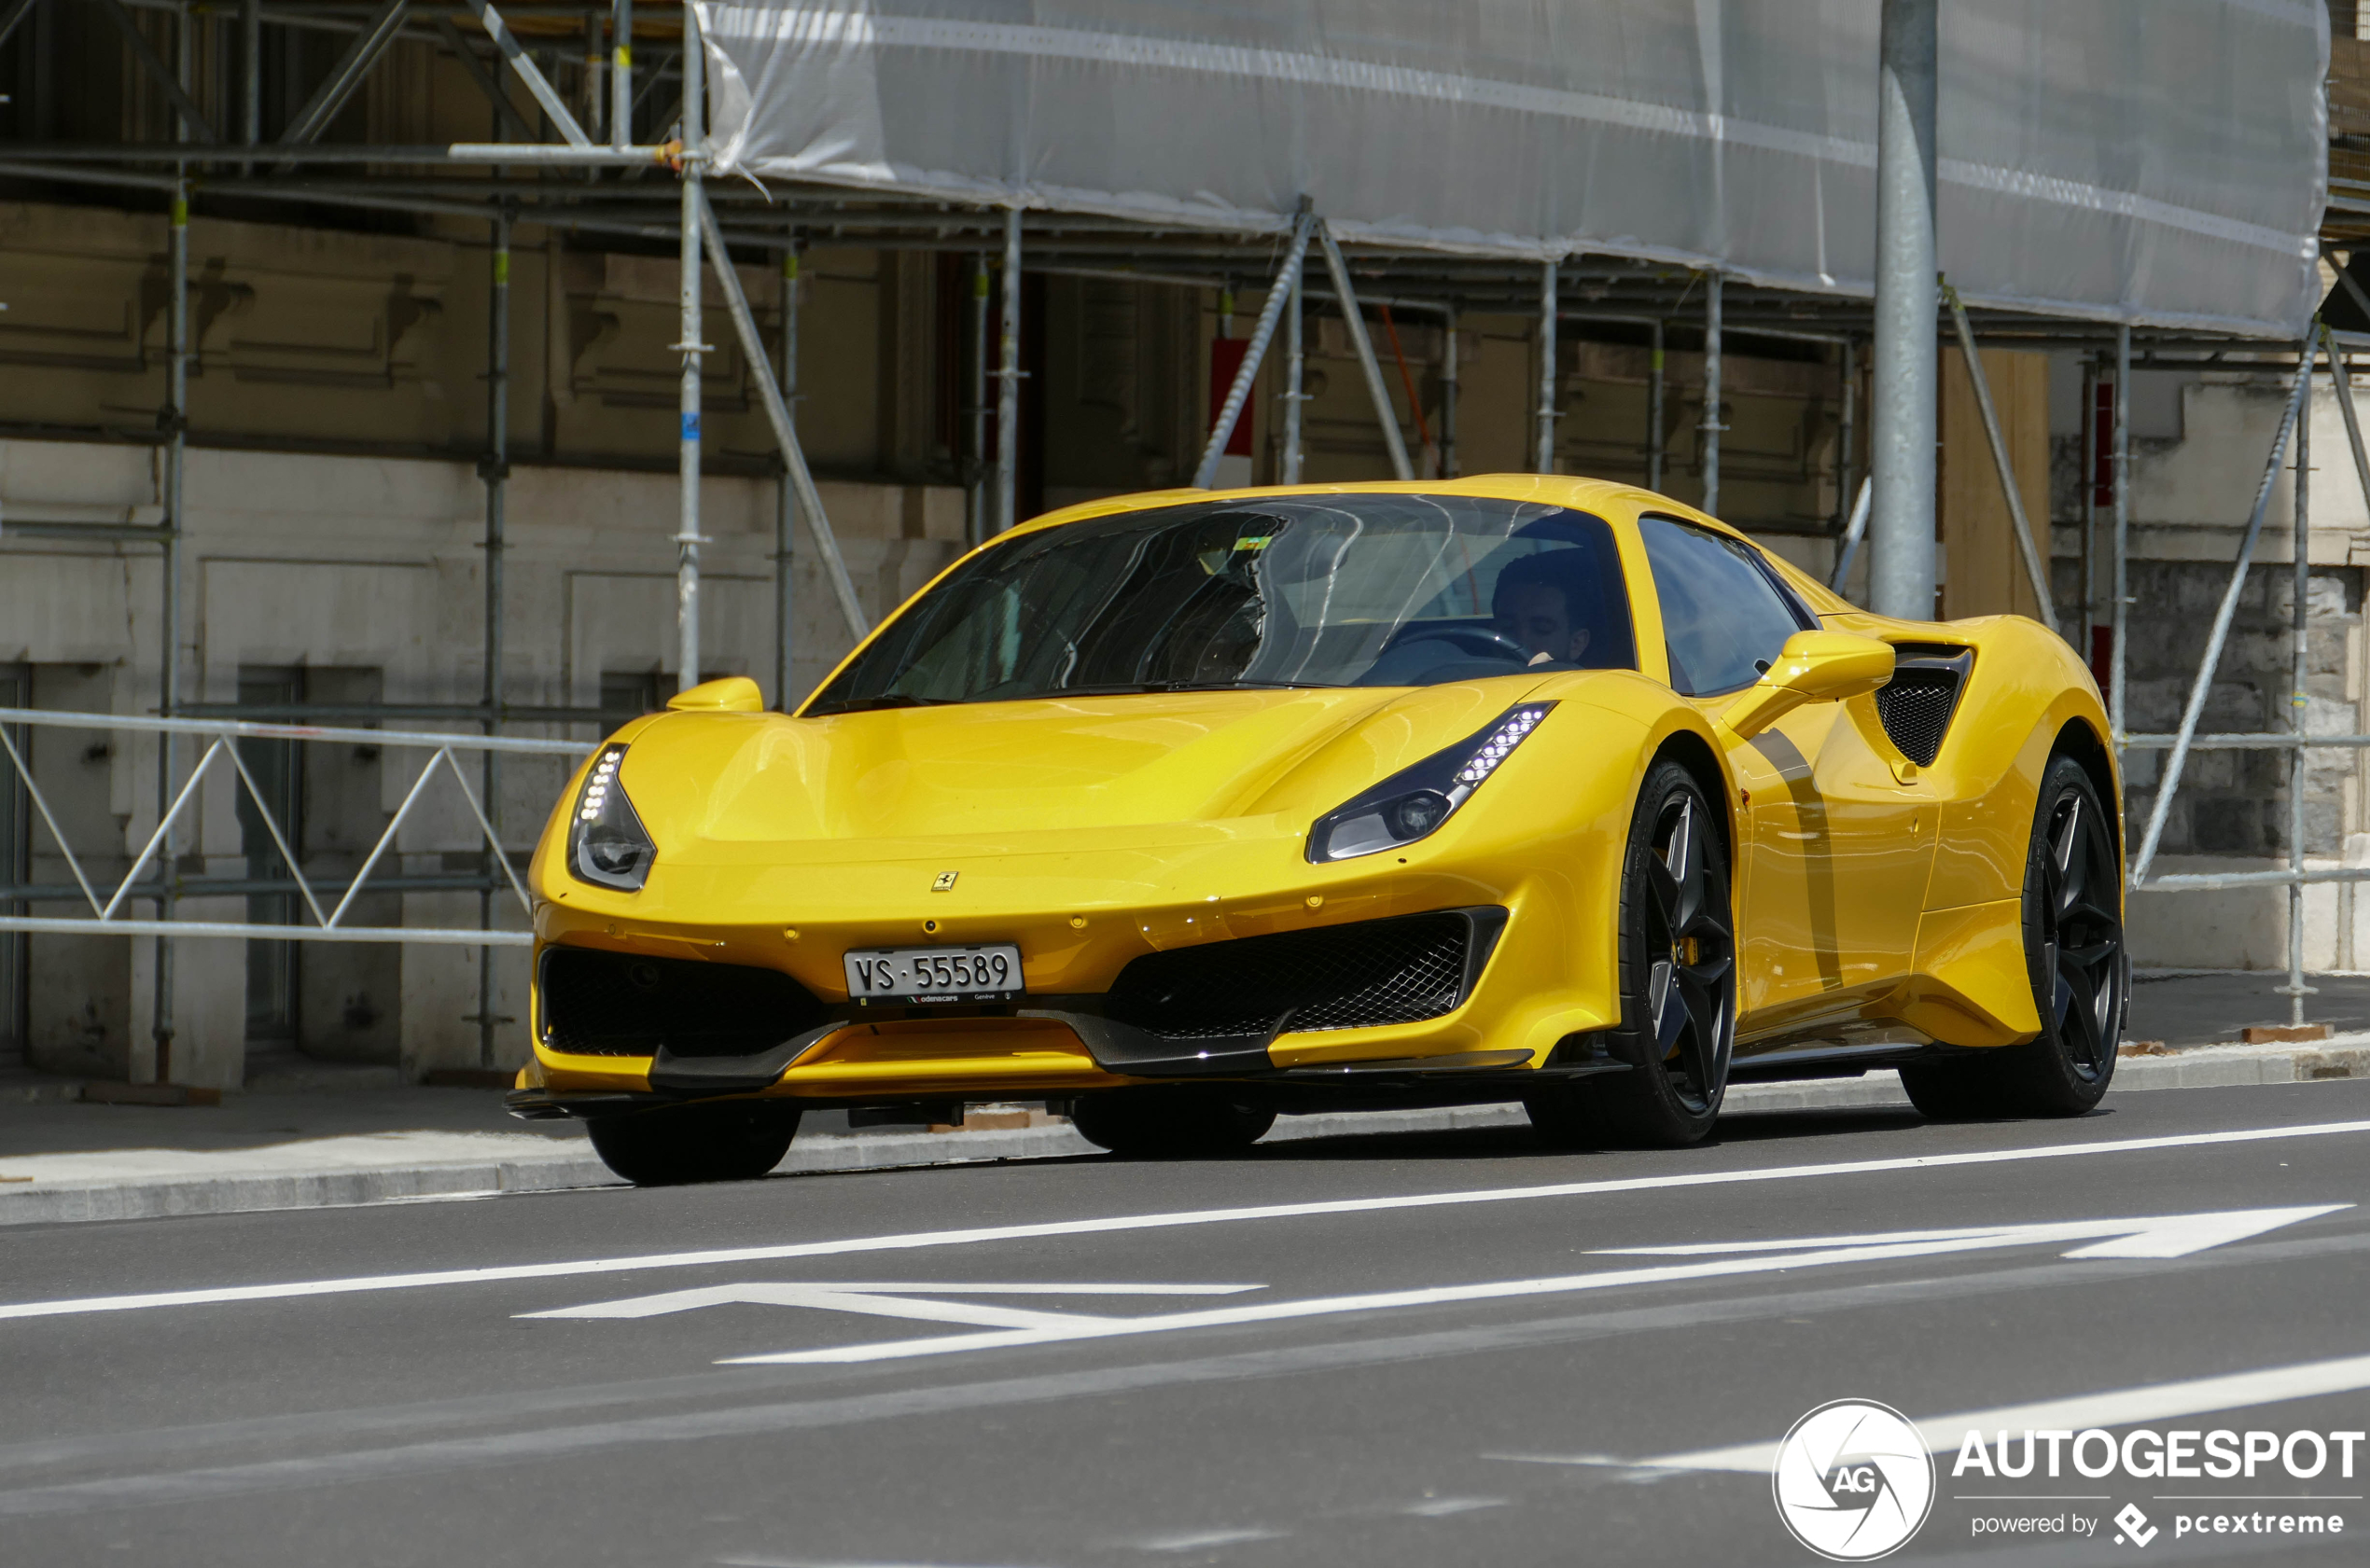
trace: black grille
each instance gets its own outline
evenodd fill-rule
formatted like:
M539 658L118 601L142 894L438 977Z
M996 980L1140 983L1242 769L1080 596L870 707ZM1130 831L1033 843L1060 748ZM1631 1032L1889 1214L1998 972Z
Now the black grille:
M537 980L545 1043L560 1052L618 1056L652 1056L662 1043L676 1057L732 1057L762 1051L825 1020L822 1004L788 976L770 969L556 947L544 953Z
M1905 645L1896 649L1895 673L1875 694L1878 715L1889 737L1905 756L1921 767L1934 763L1959 701L1973 652L1963 648L1925 648Z
M1473 922L1464 913L1443 912L1220 942L1141 957L1128 964L1105 1001L1108 1016L1161 1038L1180 1040L1269 1034L1280 1029L1328 1030L1418 1021L1449 1013L1461 999Z

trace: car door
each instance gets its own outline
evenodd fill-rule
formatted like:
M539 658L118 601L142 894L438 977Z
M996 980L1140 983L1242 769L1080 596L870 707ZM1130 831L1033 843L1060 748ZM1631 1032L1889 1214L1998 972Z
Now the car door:
M1934 839L1936 810L1916 783L1902 783L1885 751L1871 699L1805 704L1750 740L1730 740L1728 761L1742 794L1737 893L1740 1054L1750 1054L1753 1035L1768 1045L1851 1017L1909 973ZM1661 610L1673 687L1715 716L1755 682L1792 633L1819 624L1753 547L1709 529L1649 514L1639 525Z

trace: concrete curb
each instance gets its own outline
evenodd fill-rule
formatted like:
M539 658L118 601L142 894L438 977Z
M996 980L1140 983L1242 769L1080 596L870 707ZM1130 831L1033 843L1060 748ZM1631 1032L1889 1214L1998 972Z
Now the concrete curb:
M380 1168L224 1172L0 1186L0 1226L148 1218L495 1196L620 1185L583 1145L563 1145L512 1158L414 1162ZM1072 1158L1099 1152L1066 1123L1036 1127L946 1132L863 1133L813 1138L795 1144L776 1174L885 1170L1003 1160ZM2252 1086L2370 1077L2370 1034L2357 1034L2308 1046L2203 1048L2166 1057L2127 1057L2118 1063L2115 1091ZM1425 1110L1329 1114L1282 1118L1267 1141L1522 1126L1522 1107L1512 1103ZM1909 1107L1895 1074L1879 1070L1862 1078L1736 1086L1728 1095L1727 1111L1737 1114Z

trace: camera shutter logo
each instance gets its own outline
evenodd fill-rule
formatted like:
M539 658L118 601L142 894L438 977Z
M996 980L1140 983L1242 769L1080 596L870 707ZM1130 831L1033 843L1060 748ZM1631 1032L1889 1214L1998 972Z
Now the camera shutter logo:
M1813 1409L1794 1424L1781 1443L1772 1473L1773 1492L1779 1518L1798 1542L1819 1555L1836 1561L1864 1561L1885 1557L1910 1540L1926 1520L1937 1488L1934 1465L1925 1441L1911 1422L1889 1407L1863 1400L1837 1400Z

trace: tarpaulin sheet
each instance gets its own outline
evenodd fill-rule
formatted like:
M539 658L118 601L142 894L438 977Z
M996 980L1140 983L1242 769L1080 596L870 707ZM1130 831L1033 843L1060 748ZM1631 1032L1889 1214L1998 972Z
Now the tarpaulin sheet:
M1264 4L1145 0L704 0L717 149L724 170L915 194L1240 230L1281 230L1304 195L1342 239L1532 259L1600 253L1701 266L1785 288L1864 297L1872 291L1879 0L1276 0ZM2305 330L2317 298L2313 256L2324 198L2327 18L2320 0L1949 0L1941 7L1938 217L1941 267L1970 301L2153 325L2293 337Z

